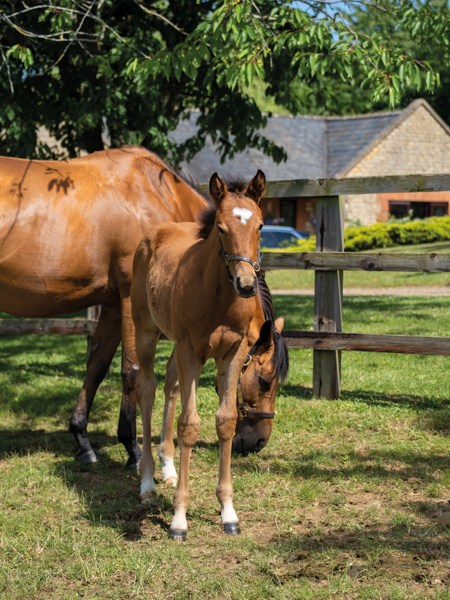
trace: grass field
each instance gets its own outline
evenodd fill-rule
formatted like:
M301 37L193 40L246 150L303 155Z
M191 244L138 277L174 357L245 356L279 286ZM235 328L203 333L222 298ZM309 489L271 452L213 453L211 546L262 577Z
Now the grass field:
M376 288L385 288L403 286L426 286L441 285L448 286L450 282L450 273L421 273L389 272L377 272L345 271L344 276L344 289L353 287ZM267 276L267 280L271 289L314 289L314 271L288 270L270 271ZM403 252L408 253L430 253L434 252L447 254L450 250L450 242L438 242L431 244L423 244L412 246L401 246L383 249L375 249L374 253L384 252L395 253Z
M448 358L346 352L342 359L342 400L331 402L311 399L312 352L290 351L291 369L288 381L278 395L276 420L269 446L257 455L232 458L236 507L243 532L242 537L229 539L221 532L219 506L214 496L219 461L213 416L217 407L213 365L208 363L199 382L198 409L202 424L191 465L188 543L173 545L167 539L173 489L158 483L159 495L152 506L139 503L139 477L125 470L126 453L116 441L120 386L119 363L116 356L111 376L102 384L90 420L90 437L103 460L88 470L73 461L74 442L66 428L83 377L86 346L84 338L68 337L11 336L0 338L0 594L1 599L122 599L127 598L327 599L450 599L450 462L449 451L450 382ZM450 298L346 297L344 304L344 331L449 336ZM287 315L286 328L312 329L314 299L308 296L276 296L276 315ZM161 346L156 371L161 382L171 345L166 341ZM154 443L158 443L162 412L162 393L159 389L155 410Z

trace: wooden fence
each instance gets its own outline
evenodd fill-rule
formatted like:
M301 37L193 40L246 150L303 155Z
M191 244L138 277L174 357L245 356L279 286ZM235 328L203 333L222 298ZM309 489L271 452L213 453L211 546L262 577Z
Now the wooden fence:
M296 180L268 182L266 197L316 197L316 253L266 253L263 257L262 266L271 269L298 269L315 271L314 331L283 331L288 347L313 349L313 394L319 398L334 399L339 397L341 380L341 350L442 355L450 356L450 338L391 335L374 335L342 332L343 270L431 272L450 272L450 254L432 254L344 253L344 195L361 194L422 192L429 191L450 191L450 174L438 175L417 175L339 179ZM93 307L88 314L88 319L0 320L0 334L75 334L93 336L99 312ZM202 183L199 188L207 193L209 187Z

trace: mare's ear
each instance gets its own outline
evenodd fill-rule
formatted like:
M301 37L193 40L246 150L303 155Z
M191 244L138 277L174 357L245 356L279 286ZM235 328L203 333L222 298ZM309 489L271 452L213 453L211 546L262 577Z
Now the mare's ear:
M264 173L259 169L254 178L250 182L245 193L246 196L254 200L258 205L266 189L266 178Z
M227 188L225 183L220 178L216 171L211 177L209 186L210 188L210 194L217 208L218 208L221 202L225 196L227 192Z
M283 317L279 317L275 320L274 325L276 330L280 335L282 331L284 326L285 320L285 318Z
M262 326L260 330L260 339L263 346L268 348L271 344L273 339L272 324L270 320L267 320Z

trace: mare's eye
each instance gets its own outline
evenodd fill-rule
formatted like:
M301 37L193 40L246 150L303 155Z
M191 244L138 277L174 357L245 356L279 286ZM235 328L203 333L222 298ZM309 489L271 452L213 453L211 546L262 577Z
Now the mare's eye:
M258 379L258 380L260 387L263 392L267 392L270 391L271 386L269 382L266 381L266 380L259 376Z
M258 231L261 231L263 226L263 224L260 224L259 229L258 227Z
M219 226L218 227L219 234L223 234L222 235L225 233L223 229Z

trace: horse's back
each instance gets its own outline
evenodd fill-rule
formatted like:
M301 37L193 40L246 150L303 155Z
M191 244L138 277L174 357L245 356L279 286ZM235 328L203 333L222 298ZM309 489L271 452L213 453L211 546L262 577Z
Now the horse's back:
M189 200L183 201L189 187L177 178L159 158L144 149L131 147L104 151L66 161L43 161L8 158L0 158L0 310L24 316L43 316L80 309L90 304L116 300L118 284L130 285L132 258L139 240L151 224L169 220L188 220L204 201L191 190Z

